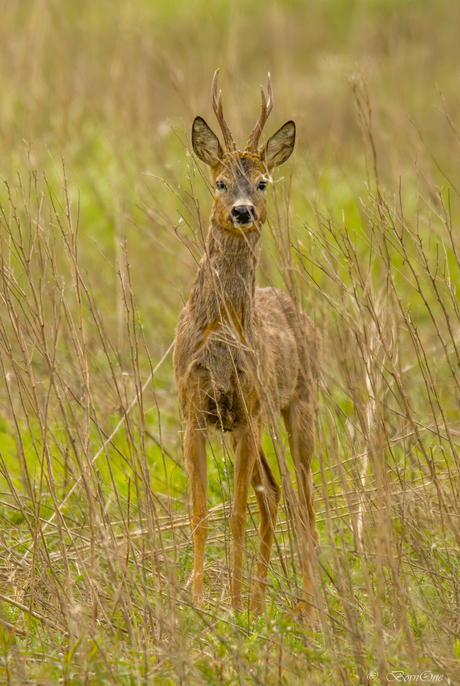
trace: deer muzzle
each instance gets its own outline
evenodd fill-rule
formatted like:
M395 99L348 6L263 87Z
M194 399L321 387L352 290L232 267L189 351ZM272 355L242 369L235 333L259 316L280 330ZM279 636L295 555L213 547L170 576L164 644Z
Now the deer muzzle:
M257 214L253 205L239 205L233 207L229 218L235 226L243 228L249 228L257 219Z

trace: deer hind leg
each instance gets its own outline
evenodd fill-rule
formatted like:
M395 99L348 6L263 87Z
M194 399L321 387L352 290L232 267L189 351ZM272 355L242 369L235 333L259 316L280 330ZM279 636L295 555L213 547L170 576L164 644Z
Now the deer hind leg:
M268 569L276 524L278 507L281 496L281 489L275 479L261 445L259 451L259 457L255 462L251 483L254 489L260 514L259 537L260 535L259 554L257 565L257 577L251 602L251 609L258 614L262 611L266 586L265 581Z
M316 529L311 466L314 450L314 413L306 401L293 400L287 409L282 412L288 436L291 454L294 463L297 481L300 506L300 518L302 529L302 539L301 543L302 559L303 595L306 602L306 614L312 618L316 615L312 604L313 600L308 553L318 542L318 533Z
M192 520L192 533L194 549L193 576L192 590L194 603L201 604L203 595L203 569L205 545L208 533L207 486L206 430L203 422L200 423L193 419L187 423L185 435L184 448L185 456L191 481L193 513Z
M231 521L231 530L233 541L233 565L231 589L233 608L238 611L242 610L241 594L242 580L242 559L247 517L247 505L249 489L260 444L258 421L250 418L247 423L238 430L235 439L234 494Z

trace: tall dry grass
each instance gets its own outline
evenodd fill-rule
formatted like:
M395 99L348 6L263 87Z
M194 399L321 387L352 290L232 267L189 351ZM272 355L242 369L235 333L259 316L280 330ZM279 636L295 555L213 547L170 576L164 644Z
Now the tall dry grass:
M4 683L345 684L387 683L396 669L415 676L429 671L454 685L459 679L459 335L458 142L456 5L382 2L371 11L366 3L264 5L170 6L120 2L112 6L20 2L2 7L0 66L2 87L1 136L0 299L0 677ZM229 506L233 459L223 436L213 436L210 447L210 536L206 561L207 599L201 610L191 604L190 504L170 356L176 318L187 295L202 249L211 197L201 170L187 153L183 122L208 111L209 76L220 65L228 115L238 136L250 129L258 104L257 84L268 68L272 71L279 123L291 116L300 123L296 161L274 185L261 259L260 283L280 286L299 300L321 328L325 342L314 477L321 544L314 561L318 631L307 631L293 611L301 592L295 523L284 499L274 548L266 613L260 619L228 614ZM264 446L289 495L293 477L282 427L269 426ZM245 566L246 592L254 575L257 545L257 507L251 499ZM56 163L63 151L67 168Z

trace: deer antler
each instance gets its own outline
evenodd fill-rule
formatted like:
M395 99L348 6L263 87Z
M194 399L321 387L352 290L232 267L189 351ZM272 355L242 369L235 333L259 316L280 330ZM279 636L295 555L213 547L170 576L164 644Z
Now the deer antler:
M236 145L232 135L223 115L223 111L221 91L217 92L217 80L219 69L217 69L214 74L211 91L213 108L217 119L221 128L227 150L232 151L236 151Z
M250 135L245 149L250 152L257 152L259 139L264 126L273 108L273 92L272 90L270 73L268 73L267 89L268 97L268 101L263 88L261 85L262 103L262 111L259 119Z

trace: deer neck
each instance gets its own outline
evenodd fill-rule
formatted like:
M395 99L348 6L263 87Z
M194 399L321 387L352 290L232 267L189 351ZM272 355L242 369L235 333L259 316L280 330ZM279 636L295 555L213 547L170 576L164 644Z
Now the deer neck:
M254 274L257 267L258 259L258 245L261 235L261 227L257 226L250 230L245 232L235 229L231 231L221 225L213 212L211 215L211 222L208 233L206 243L207 253L212 259L219 260L238 269L248 264L252 264L254 268Z
M260 227L246 233L234 231L230 232L219 225L212 215L206 243L206 252L203 256L192 289L190 300L190 306L200 329L210 331L227 324L245 339L253 325L254 313L255 281L259 249Z

